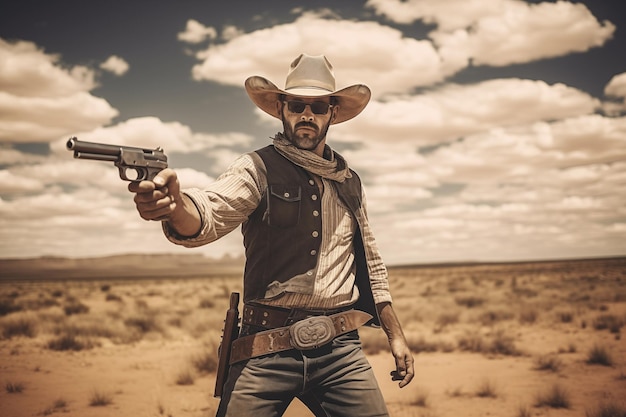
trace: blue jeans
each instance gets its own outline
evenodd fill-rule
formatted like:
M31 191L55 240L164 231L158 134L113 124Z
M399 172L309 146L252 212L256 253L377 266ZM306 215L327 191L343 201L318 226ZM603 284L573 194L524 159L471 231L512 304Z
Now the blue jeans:
M225 384L224 391L216 417L281 417L293 399L297 397L314 412L315 416L350 417L370 417L388 416L388 412L381 392L376 381L373 371L363 352L357 330L335 338L333 342L321 348L309 351L291 350L251 359L232 366Z

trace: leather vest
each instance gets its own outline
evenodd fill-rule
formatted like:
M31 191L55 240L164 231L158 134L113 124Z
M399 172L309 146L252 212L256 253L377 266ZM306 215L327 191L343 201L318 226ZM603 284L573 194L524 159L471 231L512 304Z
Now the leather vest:
M267 188L258 207L242 226L246 259L244 278L244 301L249 302L267 297L268 290L288 281L290 291L311 295L314 287L315 271L321 240L322 213L320 191L311 174L304 169L292 163L276 151L273 146L270 145L256 151L264 163L267 174ZM355 234L354 245L356 268L356 281L360 296L355 308L368 312L374 317L373 324L379 324L370 284L360 225ZM341 183L335 183L338 195L342 201L350 210L354 218L358 220L357 212L362 204L361 181L353 170L352 177Z

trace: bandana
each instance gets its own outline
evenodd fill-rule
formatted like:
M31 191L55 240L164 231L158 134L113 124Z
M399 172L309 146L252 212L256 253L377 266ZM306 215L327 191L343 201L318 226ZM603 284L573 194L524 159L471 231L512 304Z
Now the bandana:
M290 141L286 139L282 133L278 133L274 138L273 145L278 152L293 163L318 176L341 183L352 176L345 160L341 155L334 151L326 144L324 154L331 157L328 159L322 158L313 152L300 149L294 146Z

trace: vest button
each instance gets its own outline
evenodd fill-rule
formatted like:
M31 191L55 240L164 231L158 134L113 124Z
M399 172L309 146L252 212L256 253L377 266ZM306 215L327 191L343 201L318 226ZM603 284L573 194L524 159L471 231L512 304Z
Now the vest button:
M312 200L315 201L316 201L318 197L316 196L318 195L313 194L311 197Z
M315 181L312 179L310 179L309 182L310 185L313 186L315 185Z
M318 217L319 216L319 212L316 210L314 210L313 213L312 213L314 217Z
M307 276L311 276L313 275L313 271L309 270L311 271L307 271L306 274Z
M313 257L314 256L317 254L317 251L315 250L311 250L310 253Z
M320 235L319 234L318 231L313 231L312 234L313 237L316 238Z

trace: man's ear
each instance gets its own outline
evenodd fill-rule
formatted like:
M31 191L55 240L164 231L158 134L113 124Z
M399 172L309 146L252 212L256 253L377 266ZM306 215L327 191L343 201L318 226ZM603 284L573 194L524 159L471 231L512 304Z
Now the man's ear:
M338 105L334 105L332 108L332 113L331 120L329 121L333 122L336 119L340 106Z
M280 119L281 118L282 118L283 105L283 101L279 99L279 100L276 101L276 105L277 113Z

